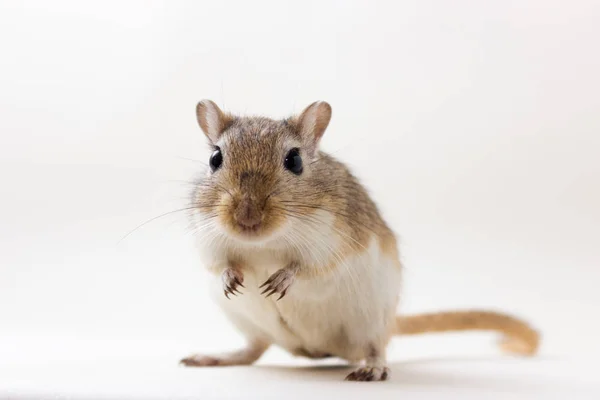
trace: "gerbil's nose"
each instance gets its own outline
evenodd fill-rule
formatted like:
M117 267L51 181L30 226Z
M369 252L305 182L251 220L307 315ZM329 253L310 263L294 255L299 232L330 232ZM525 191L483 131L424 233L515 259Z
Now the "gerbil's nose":
M236 222L246 228L255 228L261 223L263 211L261 206L257 202L252 200L248 197L246 197L241 200L236 209L234 215Z

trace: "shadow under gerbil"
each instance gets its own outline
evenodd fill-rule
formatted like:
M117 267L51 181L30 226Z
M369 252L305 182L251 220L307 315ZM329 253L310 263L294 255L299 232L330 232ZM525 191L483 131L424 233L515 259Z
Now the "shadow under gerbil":
M458 364L495 361L499 360L491 357L485 358L472 358L432 359L398 362L390 363L391 376L385 384L405 387L418 386L442 389L447 388L481 389L493 391L507 391L532 390L544 385L538 380L524 379L524 377L516 374L491 376L489 375L471 374L467 371L462 372L458 369L446 372L434 371L428 371L424 364L432 364L456 362ZM268 372L269 377L301 381L326 382L338 382L343 380L355 367L340 362L336 364L305 366L280 366L258 365L254 367L258 370Z

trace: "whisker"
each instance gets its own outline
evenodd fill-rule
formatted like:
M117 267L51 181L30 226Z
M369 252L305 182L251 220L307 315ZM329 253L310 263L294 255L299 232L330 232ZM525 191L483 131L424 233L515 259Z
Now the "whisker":
M358 226L363 227L369 230L375 234L379 234L375 230L367 225L367 221L372 223L373 219L369 219L366 221L358 221L353 217L349 215L336 210L331 209L326 207L318 206L290 201L280 200L280 202L289 206L294 207L325 211L338 215L357 225ZM375 226L381 226L381 222L376 221Z
M312 216L291 211L283 208L277 207L279 211L298 222L303 223L304 227L300 229L295 229L289 232L294 234L292 239L299 240L307 247L310 254L317 256L313 251L318 251L319 255L317 261L318 266L323 266L331 262L332 256L347 273L354 286L359 284L353 270L345 263L343 255L344 252L341 248L339 251L325 240L320 237L323 235L322 228L322 222ZM334 231L353 240L355 240L336 228L331 226ZM352 247L344 237L340 237L342 244L347 246ZM346 290L352 290L352 286L347 283ZM364 248L358 241L355 242ZM306 232L308 228L309 232Z
M137 226L137 227L130 231L120 239L117 243L117 245L119 244L125 239L133 233L144 226L156 220L175 213L186 211L188 211L196 208L196 206L191 206L193 207L188 207L180 209L167 212L152 218Z
M353 287L357 285L357 280L352 270L346 263L342 254L330 245L327 241L319 238L322 234L322 229L321 222L319 221L312 225L317 229L312 229L312 234L308 240L305 235L306 233L302 231L297 232L307 241L313 245L310 247L314 247L315 242L324 246L327 251L337 260L338 264L346 271L352 282L353 286L351 286L349 282L344 281L346 284L346 288L350 293ZM329 258L325 262L330 262Z
M208 167L208 164L203 161L190 158L178 156L175 158L179 158L179 159L193 162L197 162L203 164L203 165Z
M363 249L366 250L368 249L361 243L357 241L357 240L341 230L332 225L332 226L329 227L332 229L337 233L351 240ZM293 211L288 211L294 213L295 213L300 217L301 217L305 218L318 225L320 221L312 215L308 215ZM345 240L343 244L348 244Z

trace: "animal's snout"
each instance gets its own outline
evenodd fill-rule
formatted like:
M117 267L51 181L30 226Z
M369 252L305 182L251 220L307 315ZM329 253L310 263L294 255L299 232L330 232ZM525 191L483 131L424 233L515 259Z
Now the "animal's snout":
M259 202L248 197L244 197L239 203L236 208L234 215L235 221L240 225L245 228L252 229L258 227L262 221L263 213L263 204L259 203Z

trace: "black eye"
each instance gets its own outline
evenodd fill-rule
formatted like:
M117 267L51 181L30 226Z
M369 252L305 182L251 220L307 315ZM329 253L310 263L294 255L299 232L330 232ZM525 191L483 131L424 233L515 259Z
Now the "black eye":
M209 161L210 166L212 171L216 170L221 166L223 159L221 151L219 147L216 147L215 151L212 154Z
M303 170L302 158L300 156L298 148L294 148L289 151L285 159L284 164L285 168L297 175L301 174Z

